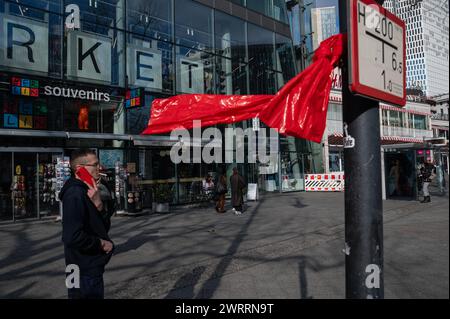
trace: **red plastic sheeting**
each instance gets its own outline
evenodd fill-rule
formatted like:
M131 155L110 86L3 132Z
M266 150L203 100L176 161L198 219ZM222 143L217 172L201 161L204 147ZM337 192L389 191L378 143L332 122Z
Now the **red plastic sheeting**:
M346 41L344 34L338 34L323 41L315 53L312 64L306 69L288 82L276 95L218 95L192 94L180 95L165 99L155 99L152 104L151 115L147 128L140 134L159 134L182 128L188 129L193 128L193 120L201 120L202 127L211 125L233 123L257 117L268 126L277 130L281 134L298 137L320 143L325 128L328 103L332 80L331 75L333 69L337 64L342 55Z

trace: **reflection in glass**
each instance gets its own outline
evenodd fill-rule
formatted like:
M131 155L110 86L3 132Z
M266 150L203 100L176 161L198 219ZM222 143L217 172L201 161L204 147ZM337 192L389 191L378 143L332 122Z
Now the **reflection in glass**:
M338 26L337 22L338 14L338 6L328 6L326 7L317 7L311 9L311 23L313 35L312 37L313 41L313 50L317 49L322 41L337 33L338 33Z
M80 132L103 133L107 133L124 134L124 128L122 123L123 119L121 115L121 110L118 103L113 101L109 102L77 101L75 100L66 100L64 103L64 131Z
M216 52L219 56L217 57L216 78L217 80L216 85L218 94L247 94L247 64L245 42L245 21L220 12L216 10L215 15L215 40Z
M250 87L250 94L275 94L277 90L276 82L274 74L276 66L274 58L274 33L252 24L248 23L248 53L249 65Z
M175 3L175 29L176 43L189 49L212 51L212 9L201 5L194 1L188 0L177 0Z
M292 42L289 38L276 34L275 38L276 42L276 61L277 71L282 73L278 75L278 87L281 87L292 78L296 75L293 52Z
M214 56L202 51L198 51L177 46L176 48L177 58L177 91L184 93L214 94L215 91L213 78L214 66Z

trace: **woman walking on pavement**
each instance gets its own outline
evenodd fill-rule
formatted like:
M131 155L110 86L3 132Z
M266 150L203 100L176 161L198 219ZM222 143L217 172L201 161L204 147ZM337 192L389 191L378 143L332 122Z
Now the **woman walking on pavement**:
M242 214L243 196L243 190L245 187L245 182L243 177L239 174L238 170L235 166L233 169L233 174L230 178L232 201L233 211L234 211L236 215L238 215Z
M432 161L427 161L421 169L420 172L421 172L420 176L423 182L423 193L424 199L420 202L423 203L427 203L431 202L431 199L429 191L429 186L432 181L436 175L435 170L435 166L430 162Z
M223 173L220 175L217 183L216 192L217 199L216 204L216 211L219 213L223 213L225 212L224 208L225 202L225 196L227 192L227 184L225 172L221 172Z

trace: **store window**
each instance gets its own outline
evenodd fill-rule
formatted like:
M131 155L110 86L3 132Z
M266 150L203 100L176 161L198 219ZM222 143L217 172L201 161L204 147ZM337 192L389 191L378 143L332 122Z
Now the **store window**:
M11 129L24 129L47 130L62 130L62 113L59 107L55 108L50 106L51 100L43 97L37 98L29 98L12 96L6 93L0 93L0 108L1 112L0 118L0 128Z
M304 190L304 178L305 166L303 153L307 152L307 142L304 140L297 139L293 137L280 137L280 147L281 181L281 188L282 192Z
M54 101L54 103L60 103L63 105L64 127L64 131L75 132L106 133L124 134L124 127L123 123L124 119L123 112L124 112L122 98L113 98L110 102L102 101L68 100L64 100Z
M127 109L126 123L126 130L127 134L134 134L138 135L147 128L151 112L151 104L155 97L151 95L145 95L145 99L143 105L139 107L136 107Z
M395 127L403 127L403 118L401 113L396 111L389 111L389 120L390 126Z
M382 110L382 124L383 126L387 126L389 125L388 120L388 111L386 110Z
M247 94L248 90L247 85L247 64L245 34L245 21L231 16L216 10L215 13L215 46L217 57L216 67L217 71L216 76L216 92L219 94Z
M329 154L329 171L332 172L340 172L344 171L343 155L343 151L330 151Z
M426 116L422 115L415 114L413 115L414 127L415 129L426 130L427 128L427 121Z

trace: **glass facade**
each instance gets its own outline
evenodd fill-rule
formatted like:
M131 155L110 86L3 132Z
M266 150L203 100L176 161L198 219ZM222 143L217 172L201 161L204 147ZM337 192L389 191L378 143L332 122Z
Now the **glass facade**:
M297 73L291 38L191 0L166 1L162 0L95 0L89 1L69 0L0 0L0 152L1 168L11 172L19 165L23 171L30 171L30 185L38 185L40 175L50 172L58 157L69 156L72 149L80 147L95 148L112 182L117 177L115 163L127 171L125 192L143 192L141 206L127 202L127 194L122 194L121 204L127 209L151 206L154 186L162 183L170 185L173 204L198 201L198 185L206 174L224 169L230 172L233 165L185 164L176 165L171 163L168 152L172 144L166 136L140 138L138 142L129 136L137 136L147 126L153 99L184 93L223 94L274 94ZM273 190L302 190L300 181L306 165L302 164L308 153L301 141L293 140L287 143L283 155L274 161ZM284 1L264 1L262 8L256 2L232 1L281 22L287 22ZM41 202L26 204L26 217L45 216L47 202L41 190ZM249 182L257 182L260 178L258 164L237 165ZM13 172L2 180L1 198L11 198L11 187L5 185L23 179ZM288 187L280 187L282 167L284 176L299 180ZM1 201L2 207L13 207L21 201ZM232 125L243 128L252 127L249 121ZM37 190L30 189L26 196L36 195ZM219 125L222 131L227 126ZM26 148L33 151L21 152Z
M270 17L274 19L282 22L287 23L287 14L286 9L285 0L245 0L247 8L253 10ZM233 1L239 3L244 1Z
M311 63L313 54L322 41L335 34L339 33L339 9L338 0L313 0L311 1L302 1L294 2L289 6L288 17L290 24L294 44L296 45L298 54L297 57L302 67L304 67Z

